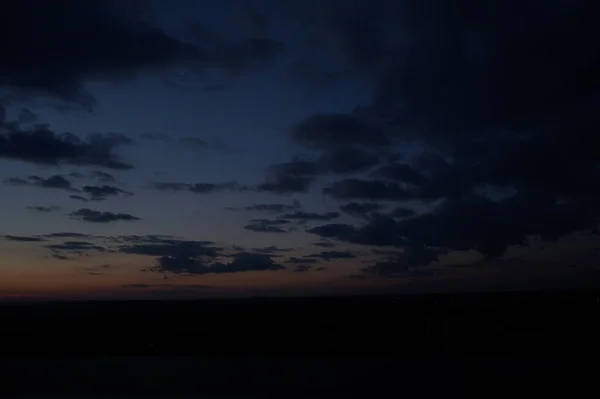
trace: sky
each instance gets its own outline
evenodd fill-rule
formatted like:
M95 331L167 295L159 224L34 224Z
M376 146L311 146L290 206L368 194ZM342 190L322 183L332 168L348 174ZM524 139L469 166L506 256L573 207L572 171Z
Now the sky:
M600 281L598 224L600 220L600 158L598 146L600 91L599 8L594 1L502 0L421 0L219 1L5 0L0 5L5 22L0 35L0 221L0 299L156 299L274 295L279 296L484 291L596 287Z

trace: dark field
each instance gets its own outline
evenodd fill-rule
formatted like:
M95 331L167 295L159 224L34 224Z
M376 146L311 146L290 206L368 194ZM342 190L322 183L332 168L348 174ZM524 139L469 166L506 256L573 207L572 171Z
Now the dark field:
M473 394L479 397L537 397L543 393L564 394L576 397L593 385L598 364L595 352L600 348L599 295L592 293L520 293L487 295L437 295L398 297L220 300L185 302L114 302L15 304L2 304L2 353L6 355L0 362L0 398L86 397L117 398L285 398L420 397Z
M380 297L203 300L195 301L67 302L12 304L1 304L2 333L5 337L4 353L24 354L33 353L147 355L271 354L275 355L382 354L440 350L486 352L569 350L589 351L600 347L600 293L509 293L505 294L436 295Z

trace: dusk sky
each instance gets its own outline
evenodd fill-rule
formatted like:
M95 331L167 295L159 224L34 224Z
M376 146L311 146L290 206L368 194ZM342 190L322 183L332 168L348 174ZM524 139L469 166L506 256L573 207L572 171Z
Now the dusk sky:
M592 287L600 283L600 240L597 229L600 218L600 92L599 9L597 1L521 0L400 0L218 1L3 0L0 4L3 26L0 38L0 234L0 298L178 298L266 295L301 295L508 290Z

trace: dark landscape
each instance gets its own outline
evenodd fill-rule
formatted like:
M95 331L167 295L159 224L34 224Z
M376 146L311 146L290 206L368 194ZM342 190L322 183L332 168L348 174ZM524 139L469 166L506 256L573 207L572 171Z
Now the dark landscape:
M501 392L507 394L553 390L559 385L568 392L583 390L595 367L594 353L598 349L600 293L540 292L532 293L418 295L393 297L271 298L185 301L72 302L3 304L1 308L2 326L2 397L169 397L345 397L383 395L417 392L421 394Z
M399 296L365 296L347 297L222 299L187 301L96 301L82 302L6 303L0 306L3 323L3 353L23 354L152 355L320 355L335 354L346 355L403 353L413 351L446 351L500 353L511 351L593 350L598 348L600 304L600 292L519 292L495 294L447 294Z

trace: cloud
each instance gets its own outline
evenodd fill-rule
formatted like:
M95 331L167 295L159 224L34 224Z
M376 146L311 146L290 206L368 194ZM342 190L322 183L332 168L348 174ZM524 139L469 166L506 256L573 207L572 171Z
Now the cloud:
M244 209L248 211L252 211L274 213L281 213L295 210L300 208L300 203L297 201L290 205L286 204L257 204L245 207Z
M362 273L387 277L400 277L409 274L415 275L423 272L414 269L420 266L425 266L438 259L440 252L434 249L418 246L414 247L407 247L401 252L397 253L394 257L379 261L377 261L374 265L361 269Z
M107 270L115 268L113 267L115 266L108 264L104 264L100 265L91 267L85 269L88 273L90 275L104 275Z
M48 213L57 211L61 209L60 207L56 206L28 206L27 209L36 211L44 213Z
M158 291L153 292L154 294L167 293L174 293L177 291L189 291L206 290L210 290L214 288L208 285L194 284L152 284L136 283L132 283L128 284L121 285L122 288L139 289L157 289Z
M111 174L106 172L100 171L92 171L90 176L97 179L101 182L108 183L115 183L116 181L115 177Z
M156 265L146 270L153 272L179 274L209 274L214 273L218 274L251 271L279 270L284 268L272 260L274 252L288 252L286 248L269 247L255 250L255 252L242 251L229 255L224 252L224 248L215 246L213 241L194 241L151 235L147 236L122 236L115 238L121 242L126 242L116 248L120 253L152 256L156 258ZM231 257L232 261L228 263L218 261L223 257Z
M329 212L321 214L317 213L313 213L302 211L295 211L295 212L283 214L281 218L285 220L298 220L303 222L306 221L327 221L339 218L341 215L337 212Z
M450 199L445 201L430 212L420 214L398 221L386 216L380 216L359 227L343 224L333 224L318 226L308 230L310 233L347 242L378 246L417 247L435 248L442 253L475 249L488 258L500 257L510 245L525 245L528 237L538 237L544 240L553 241L568 233L593 229L597 224L596 219L588 213L588 209L578 207L571 203L557 203L553 199L522 194L514 196L497 201L478 196L461 199Z
M394 219L384 216L377 216L370 220L365 224L359 227L347 224L328 224L317 226L307 230L307 232L313 234L326 238L331 238L350 243L373 246L399 246L405 244L405 239L398 225Z
M326 248L332 248L336 246L336 244L331 242L323 241L319 241L321 242L313 242L312 245L313 245Z
M365 221L359 224L328 224L308 229L309 233L346 242L380 246L390 245L403 250L413 258L431 258L441 251L476 249L487 258L501 256L510 245L523 245L531 235L551 242L576 231L594 231L600 222L600 156L591 149L598 145L600 62L593 37L600 35L597 9L592 2L568 2L529 0L523 2L495 1L478 4L462 1L437 4L410 0L399 2L349 2L313 8L306 15L315 25L315 46L325 48L328 60L311 53L317 63L340 66L331 72L343 71L374 86L370 102L345 115L314 115L291 127L290 135L301 149L319 150L321 159L333 158L333 152L351 147L380 158L377 167L365 161L365 170L357 166L353 175L331 184L322 191L337 200L367 201L380 207L380 200L393 207L389 215L378 214L380 210L361 206L359 201L340 206L342 211ZM391 155L403 146L415 143L419 154L402 159ZM416 263L403 257L379 264L381 270Z
M18 178L9 178L4 182L11 185L20 186L35 186L45 188L58 189L70 191L76 191L72 186L71 182L62 176L58 175L55 175L48 178L42 178L38 176L31 176L26 179Z
M69 198L79 201L86 202L90 201L88 199L82 196L78 195L70 195Z
M37 117L33 112L28 109L21 109L18 114L17 117L17 121L22 124L25 123L29 123L34 122L37 118Z
M275 254L281 252L288 252L292 251L292 248L282 248L275 246L267 246L269 247L257 248L253 248L252 251L257 253L264 254Z
M159 191L170 192L180 192L184 191L196 194L207 194L219 191L243 191L244 189L238 182L214 183L200 183L192 184L177 182L156 182L149 187Z
M336 199L341 200L369 200L373 201L386 200L396 201L401 200L407 200L412 199L405 188L399 184L393 182L389 182L374 180L366 180L355 178L350 178L336 182L330 186L323 189L323 193L327 194Z
M45 248L49 249L52 253L53 257L58 257L61 259L70 259L72 255L83 256L87 256L91 253L96 252L106 252L106 248L102 246L97 245L93 243L84 241L66 241L60 244L53 244L45 245Z
M294 268L294 272L300 272L298 273L310 271L312 268L312 266L310 265L298 265Z
M301 258L295 257L291 257L285 261L285 263L298 265L313 264L318 262L318 260L313 258L305 257Z
M8 0L0 5L0 12L7 20L6 29L12 33L0 39L0 52L4 55L0 73L5 78L2 84L31 93L49 95L69 102L78 103L91 110L96 101L84 88L84 81L88 79L103 79L116 80L131 79L139 71L169 67L173 65L205 61L202 50L173 38L158 29L143 25L139 15L125 14L114 7L114 2L99 0L88 1L84 6L76 0L68 0L57 3L40 0L31 0L26 3L16 0ZM44 64L44 69L30 67ZM49 56L53 61L48 64Z
M126 245L121 245L118 249L121 253L154 256L158 257L167 256L180 256L193 258L206 257L211 259L219 256L222 252L224 248L215 247L213 241L201 241L181 240L173 238L165 238L157 236L133 236L131 237L117 237L118 242L126 242Z
M121 213L105 212L93 210L86 208L80 208L80 209L69 214L72 218L77 219L88 222L99 223L106 223L118 221L136 221L141 219L132 215L128 214Z
M268 219L253 219L248 225L244 226L244 229L256 232L271 233L286 233L289 231L278 226L286 225L290 223L290 221L283 219L270 220Z
M123 288L149 288L153 286L149 284L133 283L131 284L125 284L120 286Z
M225 152L233 150L228 146L219 138L214 138L209 140L195 137L183 137L178 140L178 143L183 146L194 150L201 151L221 151Z
M501 256L510 245L523 245L528 237L539 237L543 240L556 240L568 233L588 230L597 226L597 220L586 208L582 208L573 203L558 203L552 198L522 193L499 201L493 201L483 197L475 196L463 199L453 199L447 200L430 213L423 214L398 222L397 227L401 235L414 242L422 243L435 247L456 250L476 249L487 257Z
M382 209L382 205L377 203L365 203L349 202L351 203L344 204L340 206L340 210L345 213L351 216L359 218L364 218L368 219L370 213L378 211Z
M5 235L4 238L9 241L24 242L42 242L46 240L40 237L30 236L23 236Z
M220 137L205 138L195 137L173 137L169 135L161 133L157 134L150 133L146 133L141 135L142 138L147 140L173 144L174 143L184 148L199 151L216 151L229 152L233 150L226 144L223 141Z
M218 262L208 265L199 259L186 256L164 256L157 259L158 265L151 270L158 272L180 274L224 274L257 271L273 271L285 269L282 265L275 263L270 255L245 252L240 252L233 255L233 260L228 263L222 263Z
M397 207L392 210L391 215L392 217L397 218L405 218L409 217L417 215L416 214L416 212L412 209L404 207Z
M338 174L355 173L367 170L377 165L379 161L379 157L371 152L366 151L362 149L352 148L338 148L321 155L318 161L320 167L324 173L333 173Z
M190 34L195 37L197 42L204 44L204 48L207 60L211 67L221 69L230 73L236 74L242 71L254 69L270 65L275 59L283 53L285 46L283 42L263 36L253 36L240 40L234 41L226 39L207 26L196 23L189 23L187 27Z
M45 125L38 125L30 129L12 128L4 132L0 125L0 157L43 165L57 165L66 164L82 166L96 166L114 169L132 169L132 165L122 160L115 152L118 147L133 143L129 138L121 134L115 133L106 134L96 133L89 135L84 139L70 133L58 134Z
M44 237L53 238L94 238L95 236L83 233L71 232L58 232L56 233L51 233L44 235Z
M373 147L380 148L390 145L390 141L381 130L364 122L352 116L343 114L319 114L310 117L294 125L290 130L290 135L296 142L305 147L316 149L336 149L340 146L346 146L351 145L363 147Z
M323 252L307 255L308 258L319 258L323 260L327 261L335 259L351 259L356 257L352 252L346 251L323 251Z
M412 185L419 186L426 182L426 177L409 165L401 163L393 163L382 166L372 174L373 176L389 180Z
M1 84L18 94L50 96L92 110L97 100L85 89L85 83L89 80L118 82L131 81L141 72L166 72L176 67L183 67L196 71L202 68L208 68L231 72L241 72L270 65L284 50L283 42L264 36L245 37L238 40L229 40L216 34L208 35L193 34L208 31L207 27L191 21L187 27L189 41L183 41L170 35L153 24L146 14L152 11L152 4L133 7L116 1L89 0L84 7L78 0L67 0L57 3L40 0L31 0L26 3L16 0L7 0L0 5L0 12L7 20L5 27L10 34L0 39L0 50L4 60L0 68ZM46 65L35 69L34 65ZM52 64L46 61L51 58Z
M315 162L303 160L299 158L295 158L288 162L271 165L268 170L267 175L267 181L257 187L258 191L272 192L278 194L286 194L307 192L310 186L318 175L322 173L318 164Z
M134 194L112 186L107 185L99 186L91 186L87 185L82 188L83 192L89 195L89 199L94 201L103 200L111 196L130 196Z
M307 230L307 232L318 235L325 238L340 238L347 237L353 234L357 230L354 226L346 224L338 223L328 224L317 226Z

